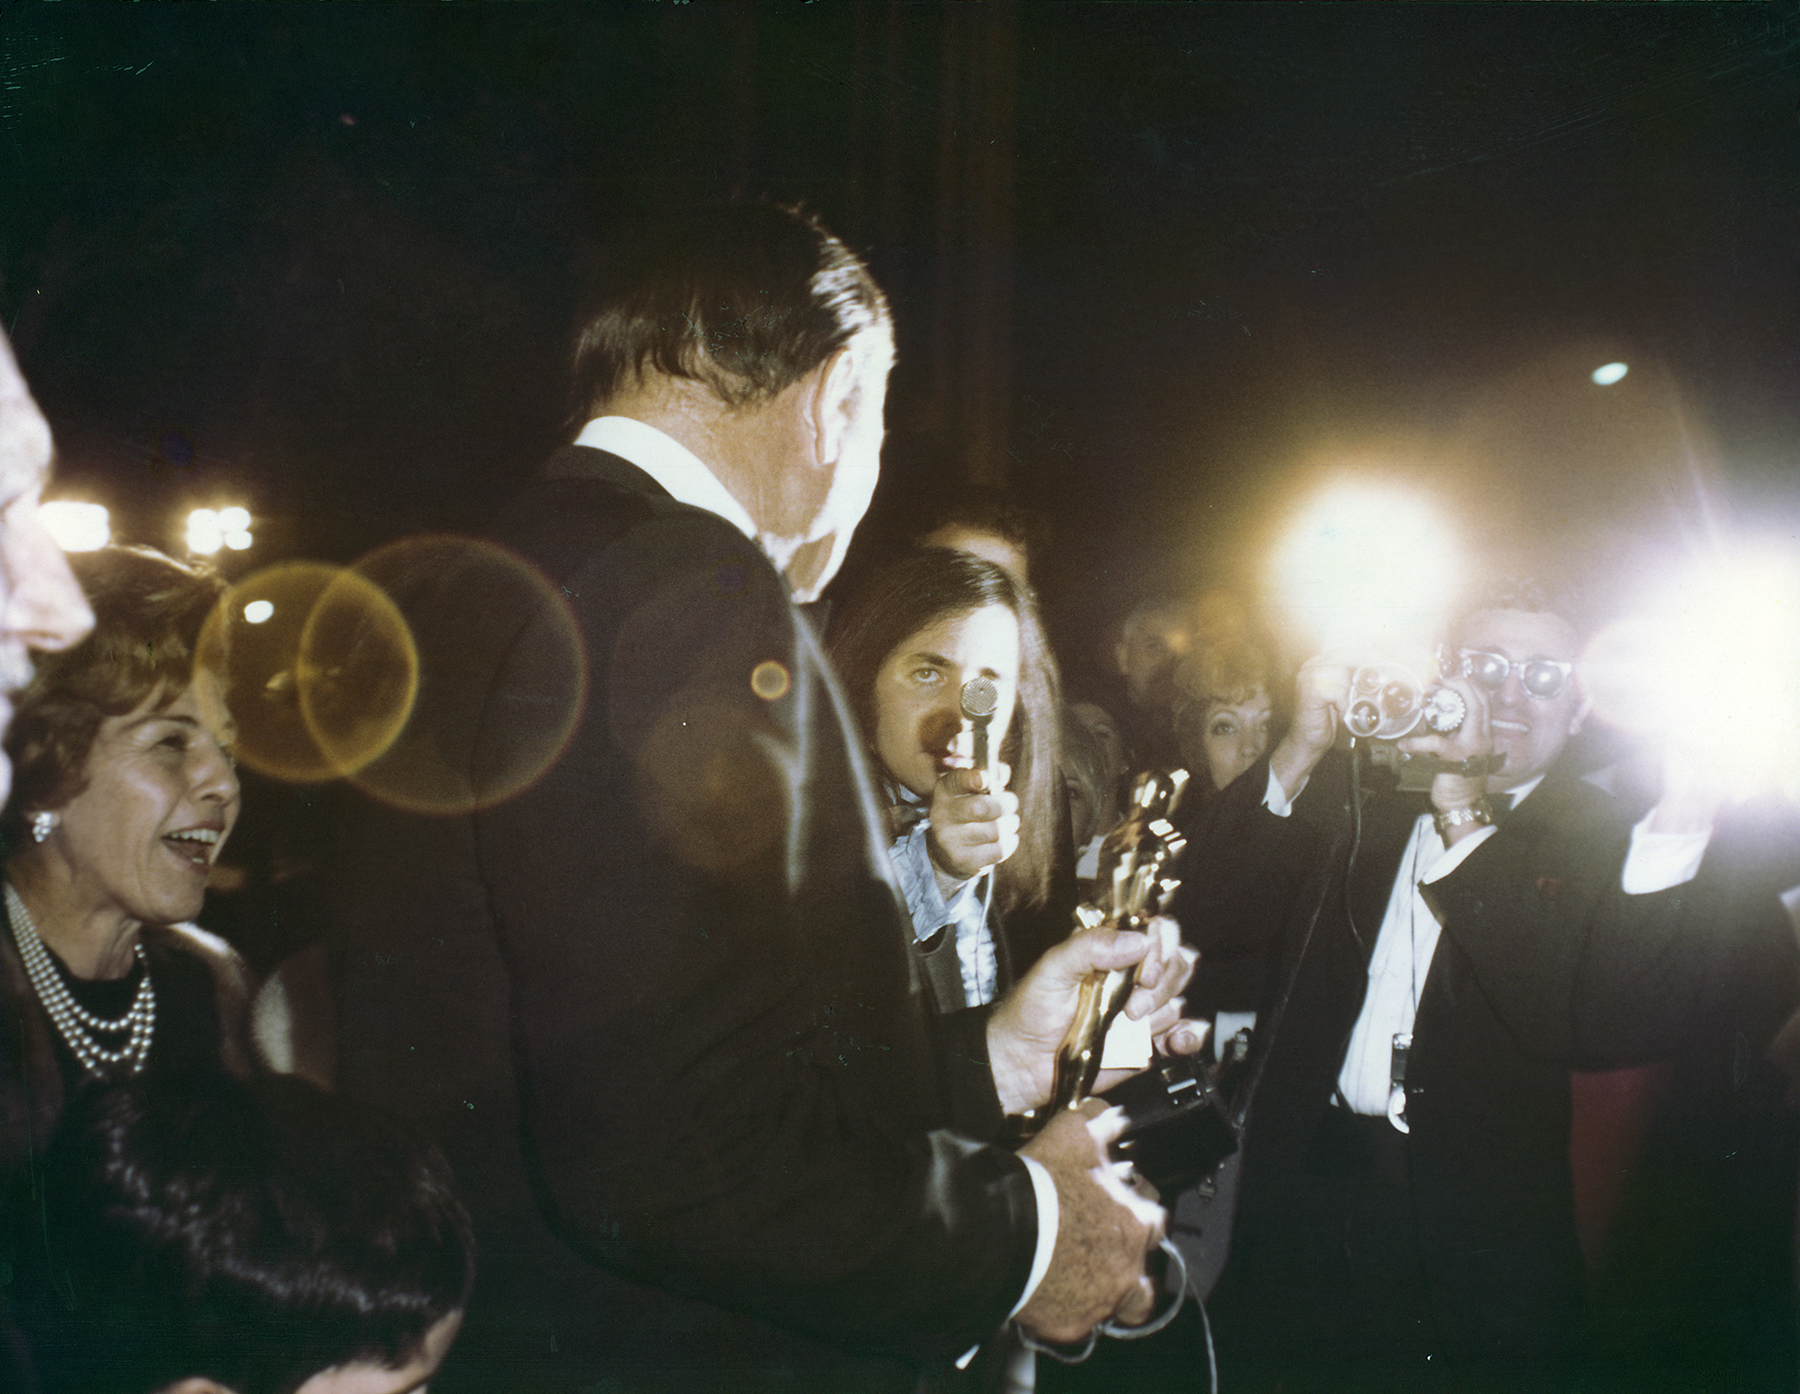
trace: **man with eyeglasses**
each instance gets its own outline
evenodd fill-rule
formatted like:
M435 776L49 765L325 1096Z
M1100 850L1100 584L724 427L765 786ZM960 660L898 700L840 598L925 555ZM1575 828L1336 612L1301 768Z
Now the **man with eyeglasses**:
M1485 695L1494 756L1502 757L1498 771L1486 779L1486 788L1523 798L1559 758L1568 739L1580 730L1587 708L1573 677L1573 663L1580 642L1571 625L1551 612L1492 607L1471 614L1462 625L1458 653L1463 677Z
M1676 1001L1669 987L1695 918L1682 899L1708 845L1705 827L1670 832L1648 817L1641 825L1563 758L1588 713L1576 668L1582 638L1534 585L1493 592L1457 626L1448 679L1468 710L1456 733L1410 737L1401 748L1441 761L1426 793L1400 791L1391 773L1333 749L1349 689L1349 666L1325 656L1301 669L1292 728L1266 761L1226 790L1195 837L1178 913L1198 940L1263 925L1273 962L1251 1058L1262 1062L1248 1121L1230 1260L1212 1309L1223 1375L1233 1390L1539 1390L1564 1388L1583 1358L1584 1292L1569 1159L1571 1066L1624 1063L1661 1047L1654 1032L1706 1007L1696 995Z

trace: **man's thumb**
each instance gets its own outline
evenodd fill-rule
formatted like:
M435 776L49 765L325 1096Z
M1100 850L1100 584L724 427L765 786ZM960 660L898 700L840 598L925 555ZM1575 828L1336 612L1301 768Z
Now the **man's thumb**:
M986 793L987 783L986 771L979 767L960 767L947 770L939 779L939 788L950 796Z
M1063 952L1056 965L1072 983L1078 983L1092 971L1122 968L1141 961L1149 949L1149 937L1140 931L1093 929L1072 936L1061 945Z

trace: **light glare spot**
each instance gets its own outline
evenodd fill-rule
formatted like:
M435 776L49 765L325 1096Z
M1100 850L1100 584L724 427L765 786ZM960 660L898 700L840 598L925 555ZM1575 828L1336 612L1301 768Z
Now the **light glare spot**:
M111 539L108 509L101 504L71 500L55 500L42 503L39 513L40 520L61 549L67 552L93 551L106 546Z
M756 665L751 676L751 686L756 695L766 701L778 700L788 692L790 684L790 675L782 664L773 660L767 660Z
M273 603L265 599L258 599L250 602L243 607L243 619L250 624L261 624L272 618L274 611Z
M1598 635L1590 653L1590 689L1597 712L1620 725L1655 736L1673 755L1706 772L1718 786L1741 798L1773 788L1791 797L1800 792L1800 562L1786 551L1752 546L1695 561L1641 617Z
M1622 380L1628 373L1628 365L1622 362L1611 362L1595 369L1591 375L1593 383L1603 386L1610 386Z
M208 555L218 552L224 546L224 538L217 511L207 508L192 510L188 516L186 544L190 553Z
M1460 552L1450 531L1420 497L1399 488L1346 480L1325 490L1306 507L1275 554L1273 579L1287 609L1323 647L1375 645L1384 650L1436 639L1459 589L1462 571Z
M226 532L247 530L251 523L251 517L248 511L240 506L230 506L218 511L217 518L219 527Z

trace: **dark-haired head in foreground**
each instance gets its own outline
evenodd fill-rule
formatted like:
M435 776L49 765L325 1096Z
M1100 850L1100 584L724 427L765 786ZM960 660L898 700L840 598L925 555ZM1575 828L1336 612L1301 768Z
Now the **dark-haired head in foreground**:
M44 1394L214 1394L393 1394L422 1389L454 1338L473 1280L473 1248L467 1218L437 1152L385 1117L287 1076L238 1081L222 1078L169 1083L150 1080L86 1094L71 1105L44 1167L48 1237L58 1299L25 1312Z

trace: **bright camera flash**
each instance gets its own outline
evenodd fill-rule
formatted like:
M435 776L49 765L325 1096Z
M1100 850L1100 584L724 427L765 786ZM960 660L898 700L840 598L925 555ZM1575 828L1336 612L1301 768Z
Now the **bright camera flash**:
M109 513L105 505L71 500L51 500L41 504L39 514L40 520L64 552L94 551L106 546L111 539Z
M194 509L187 517L187 547L190 552L198 554L214 554L225 544L217 512L211 509Z
M189 513L187 523L187 545L191 553L211 555L225 548L235 551L243 551L252 547L251 516L247 509L236 505L217 510L202 507Z
M1304 510L1277 551L1273 564L1273 583L1286 608L1322 647L1371 646L1385 650L1437 639L1460 586L1462 561L1453 537L1431 508L1414 493L1395 487L1347 481L1327 489Z
M1741 545L1732 552L1695 562L1645 614L1598 636L1585 663L1596 710L1618 723L1653 735L1739 797L1773 787L1791 794L1800 793L1800 561L1789 552Z
M1591 375L1591 379L1596 385L1607 386L1613 385L1624 379L1629 370L1627 364L1615 361L1596 368Z

